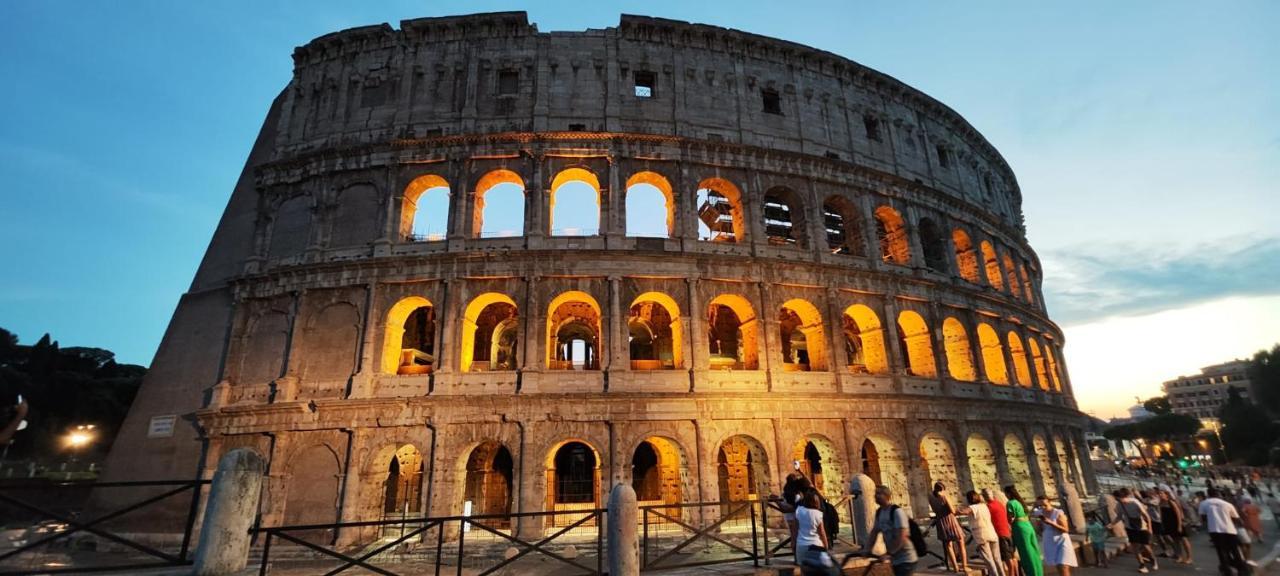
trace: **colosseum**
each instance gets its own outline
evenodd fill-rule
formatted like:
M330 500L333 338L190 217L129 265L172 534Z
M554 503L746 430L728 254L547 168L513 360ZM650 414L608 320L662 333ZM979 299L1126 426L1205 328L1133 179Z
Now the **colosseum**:
M943 481L952 492L1003 484L1053 496L1068 482L1084 495L1097 492L1062 351L1063 334L1045 313L1040 262L1026 240L1019 187L1007 162L975 128L949 107L881 72L828 52L725 28L627 14L615 28L541 33L521 12L410 20L331 33L295 49L293 79L275 99L188 293L183 295L107 466L111 479L207 478L222 453L248 447L269 463L261 511L266 526L373 520L392 515L496 514L599 507L613 484L630 483L644 503L751 501L779 491L782 478L797 465L834 495L858 472L890 487L920 516L932 481Z

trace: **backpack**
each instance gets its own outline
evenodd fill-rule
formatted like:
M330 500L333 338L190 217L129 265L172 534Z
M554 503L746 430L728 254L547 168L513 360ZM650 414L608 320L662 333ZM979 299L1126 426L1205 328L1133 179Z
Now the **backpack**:
M824 498L821 502L821 506L823 517L823 527L830 543L834 547L834 541L839 533L839 522L840 522L838 510L828 501Z
M922 530L916 521L908 516L907 518L909 538L914 549L918 557L922 558L928 553L928 546ZM890 506L890 514L896 514L900 507L896 505Z

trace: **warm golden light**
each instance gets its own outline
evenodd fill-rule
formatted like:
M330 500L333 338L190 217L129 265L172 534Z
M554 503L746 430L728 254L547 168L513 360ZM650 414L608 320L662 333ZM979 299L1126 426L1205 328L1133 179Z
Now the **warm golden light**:
M91 443L95 439L94 425L80 425L69 432L65 438L65 441L68 447L75 449L81 448Z

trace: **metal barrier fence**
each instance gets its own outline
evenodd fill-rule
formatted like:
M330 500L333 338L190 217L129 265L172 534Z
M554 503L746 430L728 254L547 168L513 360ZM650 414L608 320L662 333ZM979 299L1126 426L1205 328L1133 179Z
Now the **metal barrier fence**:
M141 482L49 482L31 481L0 483L0 509L4 509L4 538L0 538L0 576L37 573L54 574L115 570L119 571L190 565L192 561L191 540L202 488L208 480ZM130 514L144 509L149 511L144 520ZM129 497L133 502L122 506L113 502Z

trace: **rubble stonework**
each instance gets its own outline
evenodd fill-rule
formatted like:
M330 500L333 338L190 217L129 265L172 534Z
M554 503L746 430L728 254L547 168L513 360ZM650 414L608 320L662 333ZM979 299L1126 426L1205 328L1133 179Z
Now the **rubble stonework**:
M894 79L833 54L735 30L627 15L616 28L542 34L518 12L414 20L331 33L295 50L295 76L273 105L191 288L184 294L108 463L108 477L137 479L209 476L220 456L238 447L255 451L266 463L262 524L371 520L402 513L441 515L516 512L600 507L615 483L631 483L642 503L738 500L776 493L795 463L835 495L858 473L896 489L897 500L922 515L931 482L943 480L952 493L1004 483L1052 494L1068 481L1082 494L1097 493L1057 328L1044 311L1039 261L1025 239L1017 181L997 151L953 110ZM598 193L599 234L558 237L551 221L555 190L565 177L589 184ZM667 238L627 236L626 193L643 182L667 197ZM524 234L489 238L484 231L485 193L499 184L524 188ZM411 229L420 193L448 187L448 229L436 240ZM148 430L153 418L178 416L172 432ZM356 530L337 537L353 543L370 535Z

